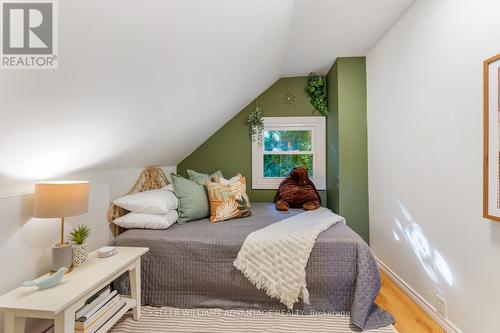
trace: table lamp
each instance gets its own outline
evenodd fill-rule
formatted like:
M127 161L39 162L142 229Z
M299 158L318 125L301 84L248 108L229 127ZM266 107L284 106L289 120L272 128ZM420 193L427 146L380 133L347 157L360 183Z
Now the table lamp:
M39 182L35 184L35 191L33 209L33 216L39 218L61 218L61 223L60 242L53 245L52 250L52 260L51 271L56 271L61 267L65 267L70 268L72 264L72 248L71 243L64 241L64 219L68 217L83 214L88 211L88 201L89 183L86 181L52 181L50 182Z

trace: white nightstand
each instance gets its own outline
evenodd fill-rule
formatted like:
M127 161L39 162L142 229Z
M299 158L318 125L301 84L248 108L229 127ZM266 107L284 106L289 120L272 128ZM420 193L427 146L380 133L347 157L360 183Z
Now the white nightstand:
M5 312L5 333L24 333L26 318L39 318L54 319L55 325L55 333L74 333L75 312L84 305L87 299L106 286L125 272L129 273L131 292L130 297L126 299L127 304L97 332L105 332L129 310L133 308L133 316L135 320L139 319L141 311L141 295L140 264L141 256L147 252L149 248L129 247L116 247L117 253L113 256L106 258L98 258L96 251L89 254L88 262L65 275L61 283L54 287L40 291L35 287L20 287L0 297L0 309Z

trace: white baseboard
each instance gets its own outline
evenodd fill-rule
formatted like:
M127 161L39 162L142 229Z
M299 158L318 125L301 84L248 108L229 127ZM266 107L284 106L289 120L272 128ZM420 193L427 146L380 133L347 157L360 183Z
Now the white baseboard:
M385 273L425 312L440 326L448 333L463 333L460 329L455 326L449 319L445 318L438 314L434 306L433 306L411 287L402 279L378 258L376 258L377 261L381 270Z

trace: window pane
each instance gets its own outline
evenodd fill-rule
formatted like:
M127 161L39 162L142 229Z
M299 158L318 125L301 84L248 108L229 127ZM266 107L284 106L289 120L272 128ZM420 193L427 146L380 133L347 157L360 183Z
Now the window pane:
M264 132L264 148L266 152L279 151L311 151L312 147L312 131L310 130L282 131L266 130Z
M288 155L278 154L280 155L273 154L269 154L264 156L264 177L285 177L293 168L298 166L302 166L307 169L310 177L313 177L313 154L304 154Z

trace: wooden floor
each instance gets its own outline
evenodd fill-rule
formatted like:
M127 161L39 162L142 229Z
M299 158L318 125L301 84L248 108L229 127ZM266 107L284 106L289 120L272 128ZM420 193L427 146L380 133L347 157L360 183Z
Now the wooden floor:
M390 279L385 273L381 272L381 279L382 283L381 292L375 302L382 308L392 314L396 321L395 326L399 333L447 333L439 326L416 304Z

